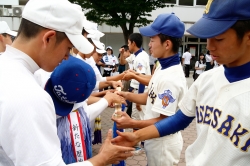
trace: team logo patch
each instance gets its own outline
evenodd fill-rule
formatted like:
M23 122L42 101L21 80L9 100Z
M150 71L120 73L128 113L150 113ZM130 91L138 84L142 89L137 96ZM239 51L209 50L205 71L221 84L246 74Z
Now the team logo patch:
M176 100L172 97L172 92L169 90L165 90L163 94L158 94L158 96L162 101L162 105L164 109L171 103L172 103Z
M208 0L207 5L206 5L204 13L207 14L208 14L211 6L211 2L212 4L213 0Z
M139 70L142 70L143 65L140 63L139 63L137 67Z

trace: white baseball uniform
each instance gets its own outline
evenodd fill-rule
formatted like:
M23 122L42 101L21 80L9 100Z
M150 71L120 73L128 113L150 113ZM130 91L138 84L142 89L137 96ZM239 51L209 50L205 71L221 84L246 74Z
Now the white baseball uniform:
M137 53L133 54L133 56L126 58L127 62L131 62L132 60L133 66L133 70L134 70L139 73L143 73L147 75L151 75L151 72L149 62L149 57L147 53L143 50L140 50L138 54ZM132 108L132 112L131 116L133 119L142 120L144 116L145 106L146 105L141 105L141 109L143 110L139 111L137 110L136 105L137 104L133 103ZM133 89L134 87L134 93L138 93L139 87L139 82L136 80L132 79L130 85ZM146 87L145 90L146 91L147 91Z
M171 66L166 69L162 70L160 64L156 69L149 83L149 87L146 109L144 117L145 120L150 119L156 118L160 116L160 114L168 116L172 116L179 109L178 104L183 97L187 90L187 85L186 80L184 76L182 67L180 64L178 65ZM178 163L180 156L183 144L183 140L180 132L171 135L153 139L149 140L146 140L144 146L146 151L147 157L148 166L168 166L173 165Z
M187 116L196 117L197 138L195 142L186 149L186 158L187 166L212 166L216 165L225 166L233 165L242 166L249 165L250 161L250 125L249 121L250 117L250 85L250 78L248 78L238 81L230 83L225 76L225 70L223 66L204 72L192 85L189 90L180 103L179 106L183 113ZM234 73L235 74L239 75L239 71Z
M33 74L39 67L28 55L8 45L5 52L0 56L0 117L0 147L2 146L3 150L14 163L16 165L36 165L59 166L64 166L65 164L62 159L61 154L60 142L57 135L56 118L53 102L48 93L43 90L36 81ZM91 162L85 161L86 162L72 164L72 166L82 165L91 166Z

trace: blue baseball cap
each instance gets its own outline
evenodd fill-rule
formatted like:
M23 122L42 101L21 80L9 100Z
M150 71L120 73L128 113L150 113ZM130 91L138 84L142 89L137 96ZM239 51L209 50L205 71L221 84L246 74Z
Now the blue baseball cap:
M186 31L193 35L200 38L210 38L214 37L223 33L231 27L239 20L250 20L250 12L249 8L250 4L250 0L209 0L206 6L205 11L202 18L197 21L194 25Z
M161 14L157 16L157 17L151 25L144 27L139 28L140 33L144 36L146 36L150 37L155 36L159 34L163 34L169 36L177 38L181 38L184 34L185 28L184 23L180 21L180 19L173 13L170 14L168 13L164 14Z
M49 94L51 96L55 106L56 114L60 116L67 116L72 110L75 103L82 102L89 97L96 84L96 77L92 67L83 61L72 56L67 59L69 60L64 60L53 72L50 77L45 86L45 89Z

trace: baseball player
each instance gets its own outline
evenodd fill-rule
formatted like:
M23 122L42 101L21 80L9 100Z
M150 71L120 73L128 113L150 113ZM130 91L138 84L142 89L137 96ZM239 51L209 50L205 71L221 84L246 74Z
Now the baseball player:
M57 134L55 109L52 99L45 90L41 88L33 76L34 72L41 68L49 72L54 70L63 59L67 59L70 50L74 45L78 50L87 54L93 51L93 46L83 37L81 33L83 25L83 14L80 6L73 4L66 0L44 0L41 4L39 0L29 0L22 13L22 18L17 37L11 46L7 45L6 50L0 57L0 138L0 147L5 153L8 158L12 161L14 165L33 165L63 166L67 165L63 162L60 144ZM110 130L108 135L103 148L98 155L82 163L75 163L71 166L78 165L90 166L97 165L107 165L125 159L132 154L126 152L134 149L128 148L112 145L110 142L112 135ZM56 86L53 93L63 92L60 86ZM66 103L73 103L76 101L69 101L65 99Z
M150 37L149 47L155 57L158 58L161 65L156 70L149 83L148 89L149 89L147 93L139 94L134 94L126 92L119 93L132 102L139 102L146 105L146 111L145 109L143 120L138 121L130 118L124 113L122 113L122 118L113 118L119 128L143 128L153 124L162 119L174 115L179 108L178 105L179 101L183 98L184 94L187 90L187 85L180 62L178 51L185 28L184 25L175 14L162 14L157 17L153 23L153 24L147 27L139 28L142 35ZM172 135L145 141L144 147L147 155L147 162L148 166L165 166L176 165L179 160L183 143L182 137L180 132L172 134ZM167 44L172 46L166 48Z
M14 38L15 36L16 38L17 32L10 30L9 26L8 25L5 21L0 21L0 55L5 51L6 47L6 45L11 45Z
M135 133L118 133L123 136L113 141L117 143L122 140L124 145L132 145L141 140L163 136L175 133L187 127L195 117L197 132L197 138L192 145L188 147L185 154L186 162L188 166L210 166L214 165L227 166L242 166L249 165L250 161L250 125L249 121L250 117L249 111L250 103L250 90L249 88L250 80L250 11L246 6L250 6L250 1L240 0L209 0L202 18L195 23L188 31L191 34L200 38L207 38L207 48L212 56L212 58L222 65L214 69L204 72L192 85L182 100L179 105L180 109L176 114L142 130ZM207 28L212 26L214 28Z

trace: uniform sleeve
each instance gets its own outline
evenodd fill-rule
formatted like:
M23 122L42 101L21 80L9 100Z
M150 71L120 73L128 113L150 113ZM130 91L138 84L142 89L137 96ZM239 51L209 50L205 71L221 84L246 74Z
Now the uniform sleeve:
M178 108L178 103L183 95L184 89L181 89L177 82L169 81L166 84L166 80L161 80L161 82L158 87L155 87L155 96L156 96L152 109L152 111L168 116L170 116L174 115Z
M148 61L142 57L139 57L136 61L135 68L136 66L135 71L139 73L146 74L147 73L146 70L147 72L147 67L149 67L149 61Z
M185 52L182 57L183 58L185 58Z
M125 59L128 63L132 63L133 59L132 58L132 53L130 56Z
M196 115L196 104L197 98L198 86L201 80L202 79L197 79L191 86L179 104L180 111L181 109L184 115L185 114L187 116L192 117Z
M195 67L198 67L199 62L197 61L196 60Z

